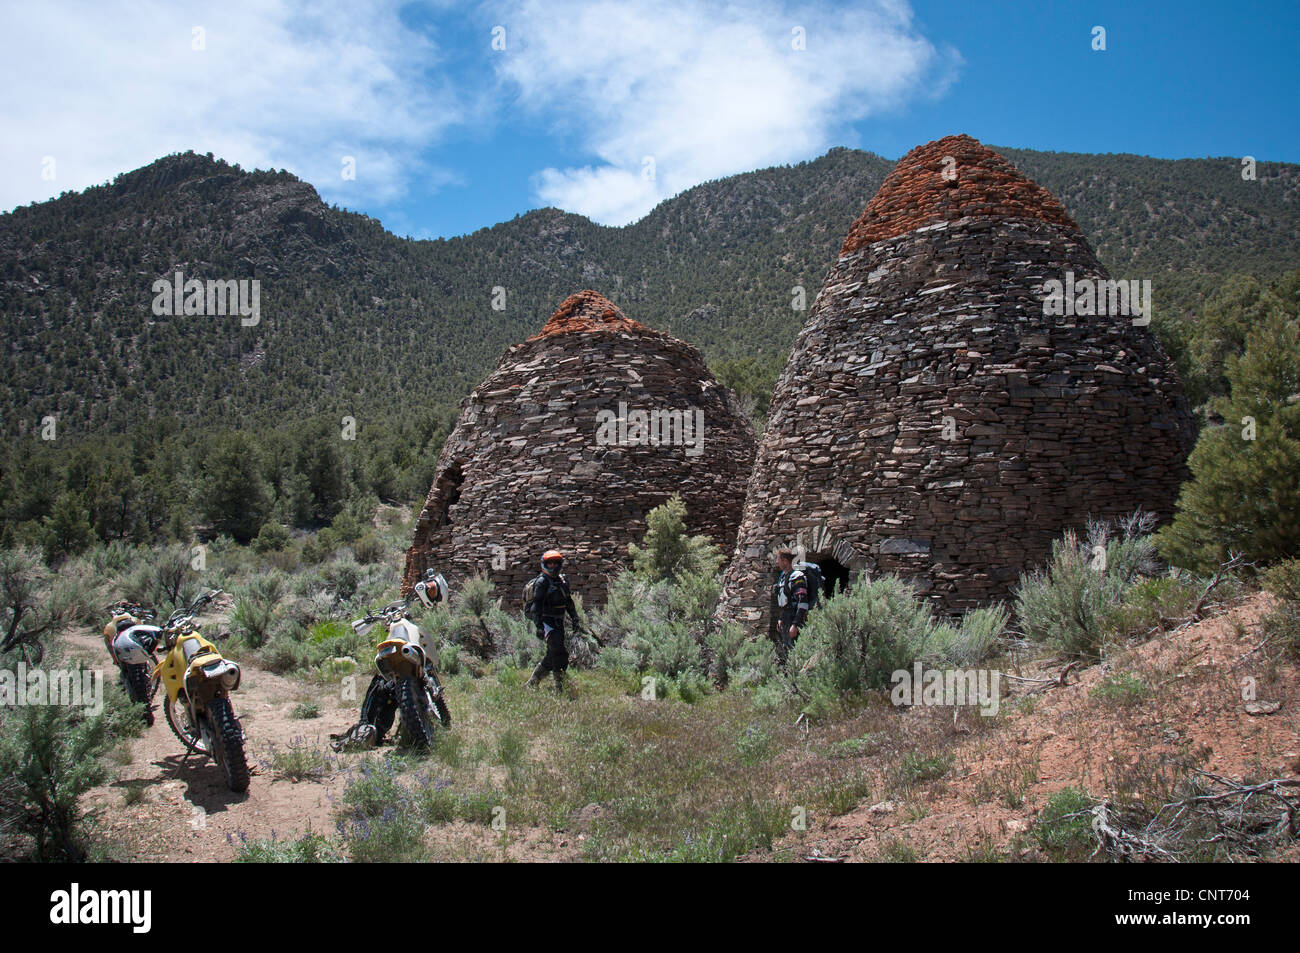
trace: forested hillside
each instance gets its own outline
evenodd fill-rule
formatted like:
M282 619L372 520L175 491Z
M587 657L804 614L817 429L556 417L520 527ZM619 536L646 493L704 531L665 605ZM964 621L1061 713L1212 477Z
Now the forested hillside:
M708 182L665 202L632 226L611 229L554 209L541 209L466 236L431 242L397 238L371 218L324 205L312 187L285 172L251 172L196 153L169 156L106 185L0 215L0 431L0 519L7 539L47 526L61 496L67 512L89 508L91 529L103 538L151 536L191 518L211 524L215 514L180 515L222 462L246 459L260 509L289 521L331 519L354 490L393 500L420 496L457 404L508 347L534 332L564 296L583 287L599 289L633 317L699 345L722 379L747 395L757 417L765 410L767 390L807 312L792 307L796 285L811 303L850 226L893 164L873 154L837 148L815 161ZM1259 163L1256 181L1243 181L1239 159L1169 160L1002 149L1013 162L1060 197L1116 276L1153 279L1159 331L1189 377L1205 344L1194 340L1204 303L1232 275L1252 275L1265 285L1300 264L1299 165ZM238 316L156 315L153 284L180 271L186 279L258 279L261 321L245 327ZM43 439L43 422L53 417L58 439ZM348 418L356 439L342 439Z

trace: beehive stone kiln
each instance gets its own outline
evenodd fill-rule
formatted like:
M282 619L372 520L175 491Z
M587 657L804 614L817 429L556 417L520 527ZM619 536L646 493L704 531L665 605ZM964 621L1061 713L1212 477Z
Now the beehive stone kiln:
M408 594L428 566L443 571L454 589L469 576L483 572L511 601L539 568L540 553L554 546L566 554L566 574L589 606L603 602L608 578L629 563L628 544L643 539L648 511L680 492L686 505L688 530L710 536L726 553L733 547L756 447L752 426L692 346L629 319L601 294L585 290L566 299L537 335L508 351L495 371L464 400L456 426L441 451L432 488L418 520L404 575L403 592Z
M1176 371L1140 315L1090 313L1085 298L1064 307L1064 295L1107 277L1085 238L1057 200L996 153L967 136L953 136L917 148L901 159L850 231L779 379L749 488L737 546L725 577L720 616L753 620L765 618L772 548L779 542L794 544L841 582L861 571L904 575L945 611L961 610L1009 595L1021 572L1046 560L1052 540L1066 528L1143 509L1170 515L1192 439L1190 418ZM1123 310L1103 285L1102 310Z

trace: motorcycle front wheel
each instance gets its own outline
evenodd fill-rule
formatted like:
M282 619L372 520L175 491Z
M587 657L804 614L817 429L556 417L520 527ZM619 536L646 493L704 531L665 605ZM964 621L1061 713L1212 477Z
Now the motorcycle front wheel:
M247 791L250 783L250 775L243 744L243 733L235 716L230 699L218 696L209 702L207 712L214 740L213 758L223 770L230 790L237 792Z
M183 744L189 752L206 755L211 754L203 741L197 727L191 725L187 710L183 704L178 701L174 703L170 697L165 697L163 703L163 709L166 722L172 731Z
M430 678L437 690L433 697L433 704L437 714L444 728L450 729L452 722L450 712L445 700L445 692L435 674L430 673Z
M418 749L426 749L431 746L434 734L432 711L432 706L427 692L415 677L407 677L400 680L398 687L399 710L404 734L409 744Z

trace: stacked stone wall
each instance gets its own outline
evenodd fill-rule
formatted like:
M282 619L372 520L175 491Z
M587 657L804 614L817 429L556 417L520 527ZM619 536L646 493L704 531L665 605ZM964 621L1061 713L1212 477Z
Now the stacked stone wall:
M752 427L726 390L711 375L696 348L629 320L601 296L589 291L576 307L569 298L540 335L508 351L498 368L464 402L455 428L441 451L432 488L419 516L402 586L407 594L428 566L445 573L454 590L473 574L484 573L509 600L516 600L525 582L538 572L541 552L556 547L566 554L566 574L588 605L603 603L607 580L629 563L628 545L644 537L646 513L679 492L686 503L689 531L708 535L727 553L733 547L756 445ZM702 452L683 444L641 444L633 412L701 412ZM609 417L619 413L621 403L632 423L622 444L601 437L619 436ZM674 427L665 433L691 436Z
M935 222L931 200L891 197L888 179L877 207L893 210L887 227L875 228L870 207L827 278L776 388L748 492L737 545L725 578L720 612L724 617L763 620L774 546L793 543L810 558L833 559L850 571L904 575L942 610L956 612L1009 596L1021 573L1044 563L1053 540L1068 528L1142 509L1170 516L1192 439L1191 421L1176 372L1140 315L1045 315L1046 282L1107 278L1084 238L1054 202L1044 215L999 216L997 195L978 204L977 213ZM931 190L944 193L941 159L956 149L964 167L988 170L982 153L961 153L961 141L927 151ZM904 159L900 179L915 184L919 173ZM1002 190L1021 198L1035 193L1019 186Z

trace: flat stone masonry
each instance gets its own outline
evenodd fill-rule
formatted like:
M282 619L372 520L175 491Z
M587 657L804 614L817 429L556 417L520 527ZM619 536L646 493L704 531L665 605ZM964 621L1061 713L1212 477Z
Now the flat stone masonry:
M592 290L567 298L538 335L506 352L497 369L469 395L439 457L434 483L417 523L402 585L407 596L429 565L443 572L455 590L469 576L483 572L513 606L527 580L539 572L542 551L556 547L566 554L566 575L589 606L604 603L608 578L630 563L627 545L644 537L646 513L678 492L684 497L689 531L708 535L726 552L734 546L745 486L755 454L755 437L748 419L709 371L696 348L625 317L611 302ZM682 443L642 443L634 427L621 433L601 412L619 413L621 402L630 421L634 412L702 411L702 454ZM695 438L682 428L658 433Z
M772 552L778 542L798 544L810 559L834 559L849 570L906 576L943 611L957 612L1009 596L1020 574L1045 562L1052 543L1066 528L1143 509L1170 517L1192 440L1191 422L1180 381L1149 327L1134 326L1130 315L1045 316L1044 282L1107 277L1086 240L1055 199L975 140L959 135L928 144L903 157L852 230L812 309L777 385L747 493L744 516L719 605L720 617L765 621Z

